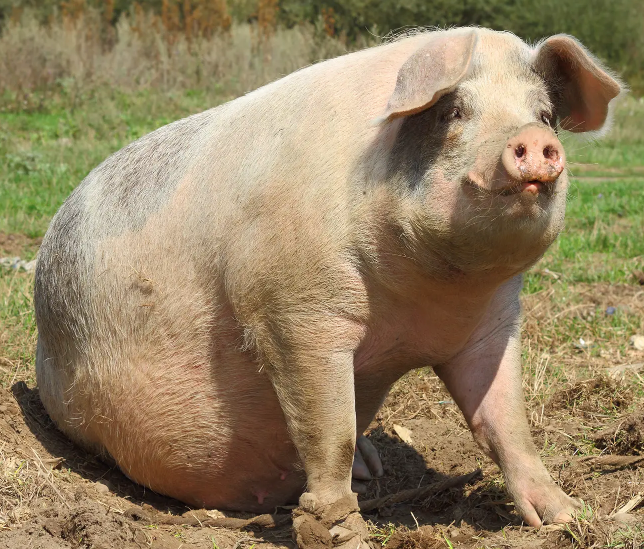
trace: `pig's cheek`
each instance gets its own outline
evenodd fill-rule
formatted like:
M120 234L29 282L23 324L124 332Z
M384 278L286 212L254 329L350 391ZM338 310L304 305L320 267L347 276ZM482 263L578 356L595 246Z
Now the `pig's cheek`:
M451 224L455 213L460 212L465 197L462 191L461 186L458 182L451 179L441 169L437 169L427 176L427 186L428 190L424 202L426 211L431 213L433 217L438 218L434 221L445 223L443 224L447 225Z

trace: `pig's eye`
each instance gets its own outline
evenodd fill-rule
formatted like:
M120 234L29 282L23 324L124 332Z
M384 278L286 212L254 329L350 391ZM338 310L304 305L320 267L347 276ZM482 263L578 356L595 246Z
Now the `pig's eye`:
M460 109L458 107L454 107L448 110L447 110L444 116L445 121L448 121L456 119L461 119L462 117Z
M541 119L543 123L551 127L553 126L553 118L551 114L547 112L543 111L541 114Z

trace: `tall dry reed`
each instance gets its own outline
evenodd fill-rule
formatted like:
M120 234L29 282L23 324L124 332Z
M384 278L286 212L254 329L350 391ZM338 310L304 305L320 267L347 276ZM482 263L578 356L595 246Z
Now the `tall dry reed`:
M68 15L43 23L27 12L7 22L0 36L0 94L30 93L64 85L84 89L107 86L130 90L153 88L166 90L199 89L217 90L227 96L237 96L316 61L344 53L347 46L325 34L317 33L311 25L300 25L290 29L277 28L270 19L262 19L261 24L231 24L224 28L210 28L211 32L196 32L189 19L183 29L175 23L170 9L164 19L136 8L120 18L114 27L106 23L106 14L95 10L82 8L82 0L76 0L68 7ZM354 47L365 46L364 41Z

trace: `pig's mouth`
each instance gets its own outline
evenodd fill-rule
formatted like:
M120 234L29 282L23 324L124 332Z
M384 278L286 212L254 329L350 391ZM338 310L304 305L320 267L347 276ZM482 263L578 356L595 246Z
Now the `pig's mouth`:
M491 191L501 196L508 196L523 193L527 193L536 195L541 194L545 194L550 197L554 190L554 184L541 182L537 180L532 180L534 181L522 182L500 189Z
M518 181L513 182L509 185L497 188L487 188L476 180L471 174L466 179L466 185L472 188L478 195L497 196L505 197L518 195L529 196L537 196L542 195L549 197L553 195L555 190L555 182L545 182L537 180L525 181L520 182Z

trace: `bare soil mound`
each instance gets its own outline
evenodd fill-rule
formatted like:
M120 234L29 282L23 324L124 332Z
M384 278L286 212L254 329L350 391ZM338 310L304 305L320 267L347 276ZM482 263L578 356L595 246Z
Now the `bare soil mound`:
M561 389L554 393L548 403L548 409L553 412L560 410L566 410L575 415L576 413L582 415L595 414L598 410L610 413L624 411L633 403L633 396L631 390L606 377L600 376L572 384L574 385Z
M640 455L644 454L644 412L640 411L633 414L627 415L605 428L594 434L593 439L597 447L611 454L632 455Z

